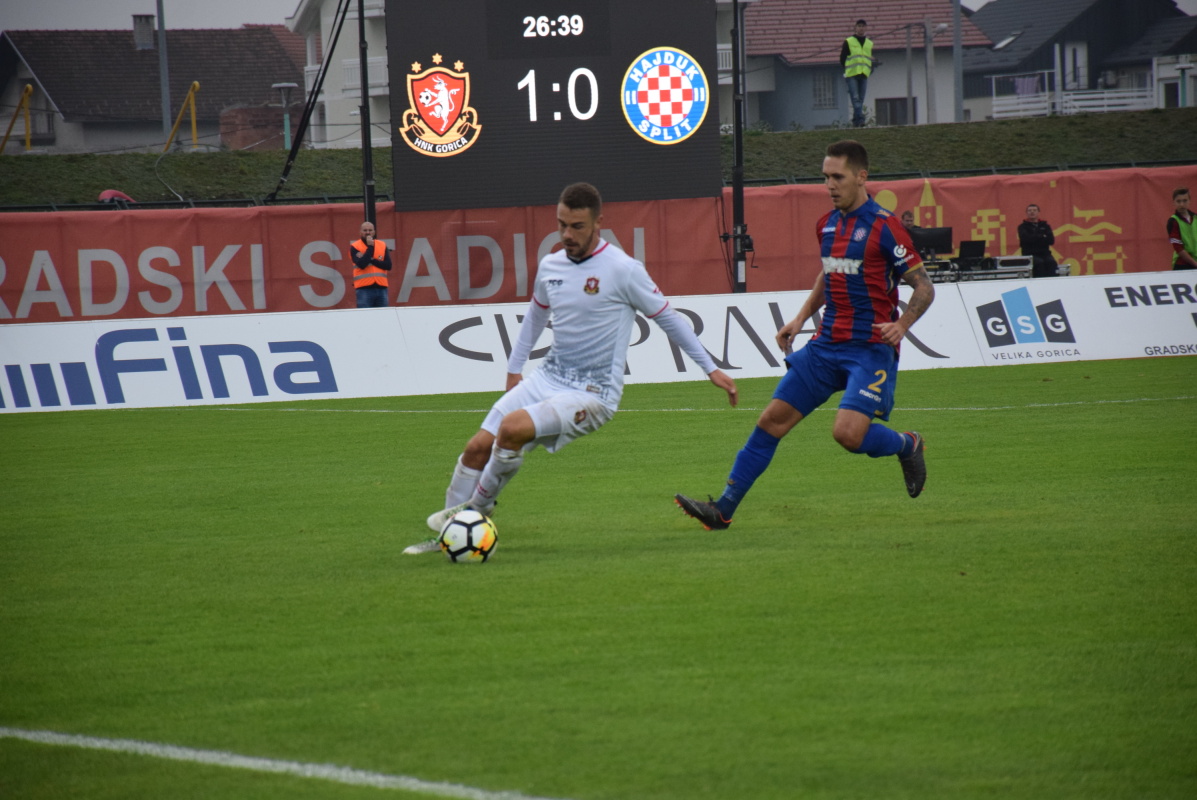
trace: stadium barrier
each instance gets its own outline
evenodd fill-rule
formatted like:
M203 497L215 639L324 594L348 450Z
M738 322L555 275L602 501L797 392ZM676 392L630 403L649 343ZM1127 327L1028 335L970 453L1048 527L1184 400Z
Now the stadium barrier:
M351 204L238 208L134 209L112 212L0 213L0 324L346 309L354 305L348 250L361 222L361 206ZM869 189L884 207L912 211L922 227L953 227L954 241L984 240L988 257L1018 253L1017 230L1027 203L1036 202L1055 230L1057 259L1075 276L1157 270L1171 265L1164 220L1172 213L1171 190L1180 185L1197 185L1197 166L873 181ZM535 265L558 241L555 206L396 213L392 202L378 204L378 234L393 250L390 297L398 306L521 302L528 298ZM730 189L720 197L607 204L603 233L646 264L663 292L670 295L716 294L732 290L726 247L719 237L730 227ZM746 188L746 215L755 244L746 278L749 292L797 291L811 287L819 269L814 225L829 206L826 190L817 184Z
M0 413L228 404L316 399L397 396L500 390L505 382L506 360L527 304L516 303L29 324L0 326ZM1197 272L1160 272L1096 276L938 284L935 302L902 344L903 370L1197 354ZM773 339L777 329L796 314L809 292L676 296L672 306L688 318L719 366L736 378L780 376L785 368ZM627 363L628 383L656 383L704 379L701 373L655 325L637 316ZM541 349L548 343L551 331L541 336ZM815 332L812 323L802 342Z

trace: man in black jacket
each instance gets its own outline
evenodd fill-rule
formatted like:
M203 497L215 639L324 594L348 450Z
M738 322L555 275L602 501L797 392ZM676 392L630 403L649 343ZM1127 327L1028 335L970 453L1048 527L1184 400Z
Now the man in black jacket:
M1055 241L1051 225L1039 217L1040 210L1037 204L1029 204L1026 210L1026 218L1018 227L1018 237L1022 255L1032 257L1032 277L1043 277L1057 276L1057 263L1051 252L1051 247Z

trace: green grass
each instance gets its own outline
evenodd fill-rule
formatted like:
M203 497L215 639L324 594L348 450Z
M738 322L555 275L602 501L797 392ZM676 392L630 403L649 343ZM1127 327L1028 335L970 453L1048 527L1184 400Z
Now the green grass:
M999 168L1010 170L1068 169L1070 165L1119 164L1153 162L1197 161L1197 143L1179 140L1185 128L1197 122L1197 108L1149 111L1029 118L971 123L789 132L755 133L745 136L745 173L748 178L804 177L818 179L825 146L838 135L858 139L868 148L873 177L884 174L925 171L941 173ZM725 177L730 178L731 140L724 142Z
M842 136L856 137L868 147L874 174L921 171L939 172L1021 167L1057 169L1067 165L1197 161L1197 144L1190 133L1197 124L1197 108L1185 108L925 126L763 133L755 131L745 137L745 178L756 181L789 176L818 176L826 144ZM275 189L286 160L285 151L196 153L176 152L162 158L152 153L17 156L19 144L11 141L0 163L0 206L60 203L94 203L100 191L116 187L143 202L176 200L169 187L191 200L261 199ZM362 195L360 149L302 151L278 199ZM391 194L393 181L390 148L376 148L373 161L378 192ZM723 180L730 181L733 156L731 136L720 137Z
M485 567L450 566L441 556L402 557L401 547L422 537L424 515L440 506L452 461L495 393L244 406L1 415L0 726L150 741L566 798L1189 798L1197 794L1197 552L1192 444L1197 436L1197 359L1176 358L906 372L893 425L927 435L930 482L922 498L906 498L897 464L844 453L830 438L831 411L817 411L790 435L726 532L704 533L670 503L672 492L715 493L775 381L741 381L746 409L730 411L708 383L629 386L622 411L608 427L554 455L534 452L501 500L499 551ZM380 790L0 738L0 797L377 797Z

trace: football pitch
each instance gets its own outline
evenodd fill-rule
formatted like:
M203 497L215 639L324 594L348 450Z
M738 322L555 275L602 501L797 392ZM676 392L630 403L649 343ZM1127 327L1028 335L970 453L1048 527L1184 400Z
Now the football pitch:
M903 372L892 426L925 434L929 480L921 498L907 498L897 461L846 454L831 438L832 410L817 411L789 436L727 531L707 533L672 505L673 493L716 494L776 380L741 380L741 410L707 382L628 386L622 410L606 428L554 454L533 452L495 511L500 546L487 565L450 565L440 554L401 556L402 548L428 535L423 518L440 507L453 460L497 394L0 415L0 798L353 798L410 797L626 799L761 798L1195 798L1197 787L1197 357L1184 357Z

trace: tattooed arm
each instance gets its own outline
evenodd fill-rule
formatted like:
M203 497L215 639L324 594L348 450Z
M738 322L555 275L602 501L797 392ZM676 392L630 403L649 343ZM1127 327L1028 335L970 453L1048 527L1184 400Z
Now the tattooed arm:
M885 341L895 347L900 343L906 332L925 312L933 302L935 293L934 286L925 269L920 266L905 273L902 279L914 289L906 309L896 322L879 324L875 326L880 332Z

